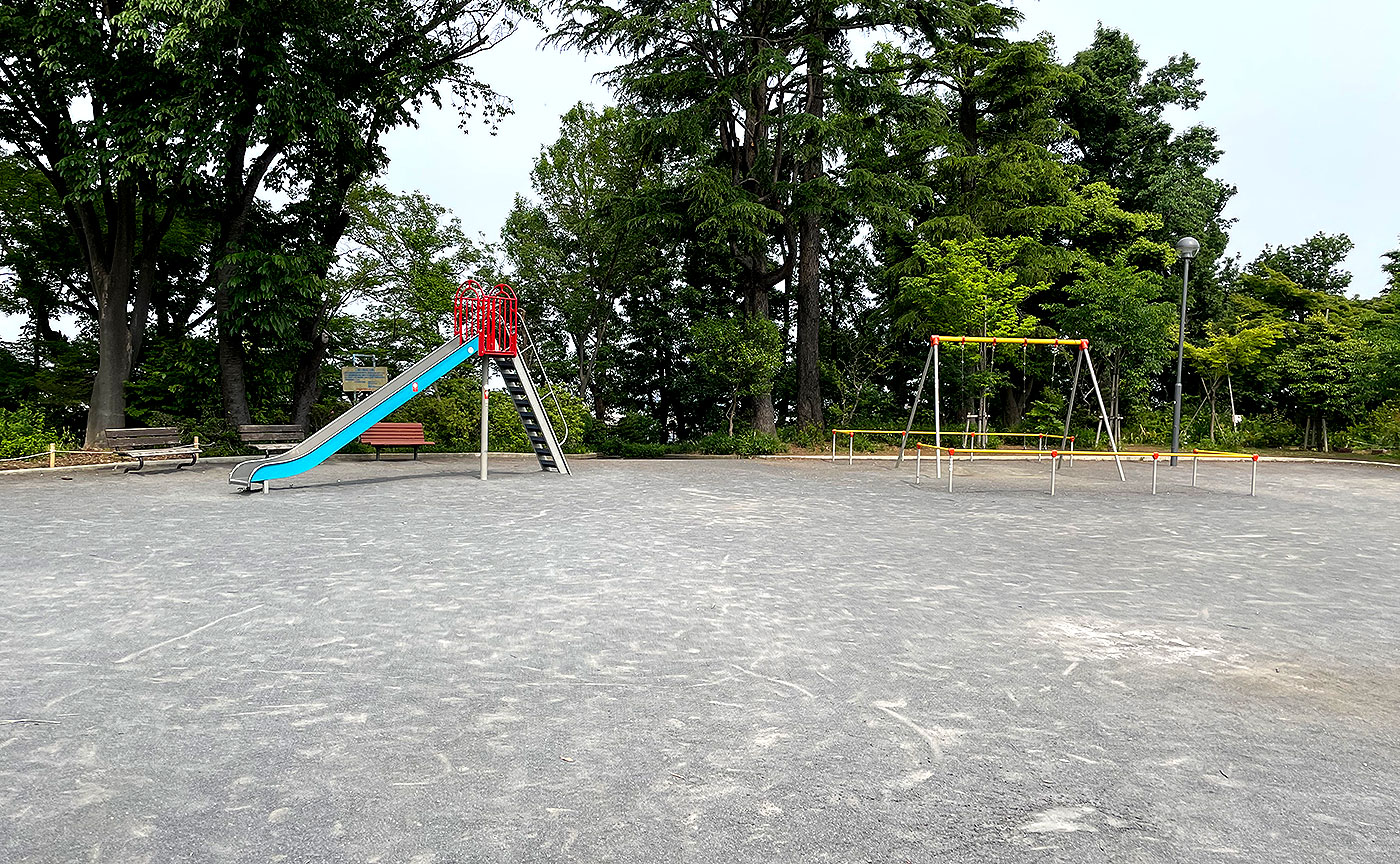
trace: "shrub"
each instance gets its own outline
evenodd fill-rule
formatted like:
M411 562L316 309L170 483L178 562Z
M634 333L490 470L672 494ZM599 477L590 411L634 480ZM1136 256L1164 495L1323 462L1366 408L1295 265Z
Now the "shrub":
M1385 403L1371 412L1359 422L1350 428L1347 436L1354 447L1372 449L1400 449L1400 400Z
M80 445L71 433L57 430L48 425L41 410L32 405L22 404L13 410L0 409L0 458L14 458L47 452L50 443L55 444L62 450L75 450Z
M703 438L684 448L688 452L695 452L708 455L737 455L748 458L755 456L786 452L788 447L780 438L755 432L746 432L732 436L718 431Z
M599 455L626 458L656 458L684 448L673 448L659 442L663 434L661 425L649 415L633 412L626 415L617 423L610 426L596 426L589 430L588 441Z
M780 428L778 437L783 442L789 445L800 448L822 450L829 444L830 431L813 425L802 426L789 426Z

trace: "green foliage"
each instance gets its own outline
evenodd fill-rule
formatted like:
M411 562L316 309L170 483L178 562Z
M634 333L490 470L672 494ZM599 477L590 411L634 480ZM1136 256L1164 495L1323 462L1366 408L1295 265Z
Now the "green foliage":
M464 374L449 376L439 380L426 392L408 401L388 418L391 422L417 422L423 424L425 437L435 442L426 452L480 452L481 397L479 371L470 370ZM586 405L577 396L562 390L551 396L547 392L542 394L545 411L558 438L564 438L568 429L564 449L566 453L587 452L585 441L592 421ZM508 393L493 391L489 402L490 422L488 445L493 452L533 452L518 413Z
M714 318L698 321L691 329L691 338L695 346L694 358L702 373L730 393L729 423L731 436L733 431L733 418L737 400L741 395L756 396L768 391L781 368L783 359L783 338L774 322L766 318Z
M1352 447L1391 450L1400 449L1400 400L1391 400L1377 407L1349 429Z
M1298 245L1274 247L1266 246L1250 266L1251 272L1262 273L1269 271L1280 274L1306 291L1343 297L1353 275L1340 266L1354 248L1354 242L1344 233L1333 235L1319 232Z
M616 424L608 426L599 425L594 427L589 439L592 446L599 455L624 458L657 458L673 451L664 441L665 433L660 424L653 417L637 412L625 414Z
M59 450L73 450L78 448L78 441L71 433L51 427L41 410L35 406L22 404L12 409L0 407L0 459L7 459L36 454L46 453L50 444L56 444Z
M729 435L722 433L714 433L704 437L686 447L686 451L709 455L736 455L746 458L787 452L787 444L778 437L750 431L736 435ZM820 432L812 427L806 427L810 430Z
M936 246L922 241L915 246L918 273L901 279L898 307L902 311L895 323L901 330L923 334L932 333L1008 337L1032 336L1039 321L1022 307L1026 299L1047 286L1023 284L1012 266L1018 255L1031 241L1027 238L1002 239L978 238L965 241L946 240Z

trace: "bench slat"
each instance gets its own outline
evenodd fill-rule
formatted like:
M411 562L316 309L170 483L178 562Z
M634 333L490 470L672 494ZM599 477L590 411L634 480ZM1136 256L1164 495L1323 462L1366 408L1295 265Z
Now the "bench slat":
M302 426L294 424L250 425L238 425L239 434L275 433L304 434L304 430Z
M109 440L138 441L149 439L158 439L179 438L181 433L179 429L174 427L157 427L153 428L107 429L105 435Z
M201 452L201 448L191 445L183 445L185 446L152 449L148 448L119 448L114 451L121 455L143 457L148 457L167 455L192 454Z
M298 442L303 440L303 434L300 431L292 433L276 433L272 432L258 433L240 433L241 440L248 443L259 442Z

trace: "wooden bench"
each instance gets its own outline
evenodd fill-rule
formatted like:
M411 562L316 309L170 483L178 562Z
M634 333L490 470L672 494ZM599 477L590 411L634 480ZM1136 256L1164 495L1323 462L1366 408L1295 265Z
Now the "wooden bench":
M176 469L196 464L201 451L197 437L192 445L182 443L180 430L176 427L151 427L147 428L130 428L106 429L105 435L108 445L119 455L137 459L137 466L125 468L124 473L142 470L146 458L189 455L190 462L177 464Z
M303 426L291 424L289 425L239 425L238 430L241 441L249 446L260 450L268 454L285 451L294 448L304 440L305 434Z
M424 439L423 425L419 423L406 423L383 422L372 425L359 439L360 443L373 446L378 461L382 447L412 447L415 461L421 446L429 446L435 443Z

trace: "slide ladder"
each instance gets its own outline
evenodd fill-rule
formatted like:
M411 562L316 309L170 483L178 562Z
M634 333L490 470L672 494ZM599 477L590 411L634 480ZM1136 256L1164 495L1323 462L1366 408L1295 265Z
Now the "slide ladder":
M492 357L511 397L542 470L570 474L567 462L543 407L537 390L521 357L517 355Z

